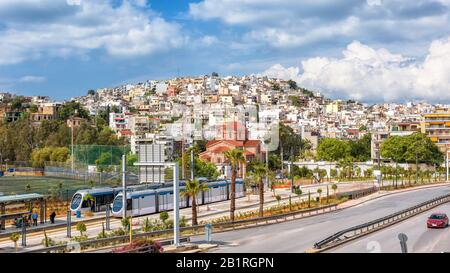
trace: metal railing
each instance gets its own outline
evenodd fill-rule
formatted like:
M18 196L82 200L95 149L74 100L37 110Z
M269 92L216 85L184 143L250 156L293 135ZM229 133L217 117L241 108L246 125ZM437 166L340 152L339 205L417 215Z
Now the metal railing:
M331 248L356 238L363 236L376 230L378 230L394 224L443 204L449 202L450 202L450 194L448 194L419 204L417 205L403 210L378 219L369 222L340 231L328 237L321 241L314 244L315 249Z

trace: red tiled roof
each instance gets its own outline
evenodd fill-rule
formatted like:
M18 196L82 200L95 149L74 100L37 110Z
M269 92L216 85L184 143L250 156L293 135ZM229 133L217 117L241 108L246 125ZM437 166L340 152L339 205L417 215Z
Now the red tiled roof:
M206 145L206 147L212 146L213 145L219 142L218 140L210 140L212 141L208 141Z
M229 147L225 147L221 146L223 147L218 147L210 151L210 152L217 153L223 153L230 150L230 148Z
M246 142L245 140L244 146L250 146L254 147L260 145L261 141L260 143L260 140L247 140Z

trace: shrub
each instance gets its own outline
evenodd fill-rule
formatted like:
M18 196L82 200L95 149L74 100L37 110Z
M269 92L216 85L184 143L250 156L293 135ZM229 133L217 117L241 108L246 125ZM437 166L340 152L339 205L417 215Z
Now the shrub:
M139 239L134 241L130 244L122 247L117 248L112 251L114 253L139 252L156 253L160 253L164 251L160 243L156 241L143 239Z
M168 212L164 211L165 212L161 212L160 215L160 219L163 223L164 222L169 218L169 216Z
M56 243L52 238L48 237L45 230L44 231L44 237L41 242L45 247L48 247L56 245Z
M127 218L122 218L121 220L121 224L124 230L129 230L130 228L130 217L125 217Z
M125 230L122 228L118 228L120 229L112 230L110 234L112 236L122 236L126 234Z
M83 236L83 233L87 231L86 224L85 226L84 222L78 222L76 226L77 231L79 231L81 236Z
M148 232L152 231L152 226L150 221L147 216L147 218L145 218L142 224L141 229L144 232Z
M186 227L187 225L187 220L185 216L182 216L180 220L180 227Z
M74 236L73 239L73 240L80 243L81 242L86 241L88 240L88 236L86 235L82 235L78 236Z
M165 229L172 229L174 225L173 222L173 220L166 220L164 223L164 224Z

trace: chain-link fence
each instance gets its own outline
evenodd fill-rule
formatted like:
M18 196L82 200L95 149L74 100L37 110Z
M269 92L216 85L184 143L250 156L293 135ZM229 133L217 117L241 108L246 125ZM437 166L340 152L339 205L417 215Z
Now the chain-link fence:
M74 145L74 162L83 164L88 165L99 165L104 166L108 165L112 166L117 165L121 165L122 157L123 154L128 154L131 150L130 145L119 146L103 145Z

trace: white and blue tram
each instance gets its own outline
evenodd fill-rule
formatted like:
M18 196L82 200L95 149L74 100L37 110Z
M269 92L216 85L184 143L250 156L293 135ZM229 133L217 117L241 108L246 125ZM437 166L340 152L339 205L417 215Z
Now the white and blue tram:
M171 187L159 188L161 189L127 192L127 215L137 216L173 210L173 188ZM197 204L202 205L229 200L230 192L230 180L220 180L218 181L207 182L209 190L203 192L197 196ZM114 199L112 207L112 215L116 217L122 217L123 209L123 195L120 191ZM236 179L236 198L240 198L245 196L245 190L244 181L241 179ZM183 208L189 207L193 204L190 198L180 197L179 207ZM180 186L180 191L184 190L185 186Z

